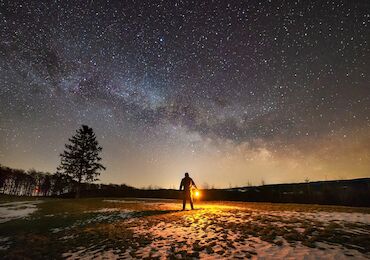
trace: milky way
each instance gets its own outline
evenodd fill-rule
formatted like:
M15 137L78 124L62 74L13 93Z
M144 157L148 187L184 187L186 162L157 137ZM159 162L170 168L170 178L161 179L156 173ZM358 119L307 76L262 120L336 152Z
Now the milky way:
M58 156L67 140L81 124L87 124L94 129L103 148L103 162L107 168L100 178L103 182L126 183L137 186L155 185L165 187L175 186L185 171L189 171L200 184L219 187L239 186L248 184L295 182L308 180L338 179L370 176L370 3L366 1L231 1L90 1L0 1L0 164L27 169L32 168L54 172L59 162Z

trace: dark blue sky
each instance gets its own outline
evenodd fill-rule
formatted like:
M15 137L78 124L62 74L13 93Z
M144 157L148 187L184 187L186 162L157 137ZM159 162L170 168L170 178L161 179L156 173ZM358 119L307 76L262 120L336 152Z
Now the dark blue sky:
M257 185L263 180L268 183L358 177L370 175L370 45L370 3L364 1L244 1L228 3L224 1L77 1L0 1L0 163L13 167L55 171L65 142L82 123L93 127L104 150L103 160L108 170L100 176L103 182L127 183L138 186L155 185L167 187L176 184L183 172L188 171L201 183L223 187L231 185L243 185L249 181Z

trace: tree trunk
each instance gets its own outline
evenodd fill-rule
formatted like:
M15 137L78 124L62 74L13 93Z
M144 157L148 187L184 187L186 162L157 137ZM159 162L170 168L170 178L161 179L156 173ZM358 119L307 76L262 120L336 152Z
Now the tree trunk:
M77 199L80 198L81 180L82 182L81 178L82 180L82 176L79 176L79 177L76 189L76 194L75 198Z
M80 198L80 180L77 184L76 191L76 193L75 197L76 199Z

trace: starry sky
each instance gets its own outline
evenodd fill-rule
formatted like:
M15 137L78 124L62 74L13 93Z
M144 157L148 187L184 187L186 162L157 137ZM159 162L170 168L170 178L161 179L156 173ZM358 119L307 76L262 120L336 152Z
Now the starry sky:
M103 183L124 183L138 187L156 186L178 188L179 181L186 170L200 187L218 187L243 186L249 184L299 182L307 180L345 179L370 176L370 2L366 0L350 1L339 0L317 1L226 1L222 0L196 1L163 0L119 1L61 1L0 1L0 163L11 167L55 172L60 160L59 155L68 139L82 123L93 128L103 149L103 163L108 169L99 177Z

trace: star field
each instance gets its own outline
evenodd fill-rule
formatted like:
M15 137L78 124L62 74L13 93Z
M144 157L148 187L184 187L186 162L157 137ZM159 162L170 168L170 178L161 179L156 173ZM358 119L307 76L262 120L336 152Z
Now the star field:
M178 180L186 170L200 183L224 187L231 185L260 184L262 180L268 183L362 177L370 175L370 4L366 1L271 1L217 1L0 1L0 163L13 167L55 171L63 145L82 123L93 127L103 148L103 162L108 170L100 177L103 182L126 183L137 186L157 185L162 187L177 186Z

